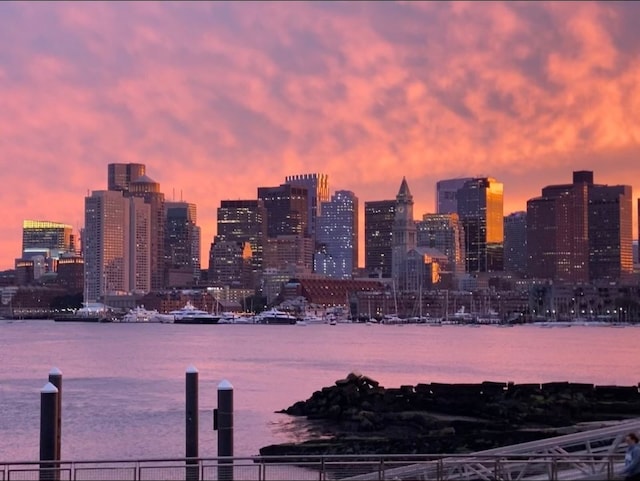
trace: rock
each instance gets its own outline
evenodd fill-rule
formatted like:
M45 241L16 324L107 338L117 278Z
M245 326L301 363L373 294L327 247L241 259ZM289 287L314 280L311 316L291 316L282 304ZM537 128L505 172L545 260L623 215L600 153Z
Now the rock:
M398 388L384 388L375 380L353 371L332 386L322 388L305 401L299 401L280 412L324 421L332 434L331 439L311 440L303 443L268 446L260 450L261 454L389 454L470 452L539 439L560 434L580 422L604 421L640 416L640 394L637 386L598 386L582 383L557 382L540 384L520 384L487 381L475 384L420 383L414 386L404 385Z

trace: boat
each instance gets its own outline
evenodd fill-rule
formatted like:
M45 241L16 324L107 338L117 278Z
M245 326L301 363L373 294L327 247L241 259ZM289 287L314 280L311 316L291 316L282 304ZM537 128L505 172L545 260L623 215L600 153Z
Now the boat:
M220 317L219 324L253 324L253 318L251 314L247 313L223 312Z
M287 312L272 308L273 309L266 310L255 316L255 322L258 324L271 324L288 325L292 325L296 324L297 318Z
M309 325L312 324L325 324L325 320L321 317L314 314L313 314L307 313L309 314L304 315L301 320L305 322L305 324Z
M183 308L169 312L174 316L174 324L219 324L220 316L196 308L191 302L188 302Z
M161 322L155 317L159 314L157 310L148 310L143 307L145 306L137 306L134 308L129 310L120 320L120 322L127 323L155 322Z
M104 323L111 322L118 319L112 309L101 303L84 303L84 306L74 311L69 311L57 314L52 317L55 322L100 322Z
M156 312L156 314L154 314L150 320L150 322L157 323L174 323L175 317L173 314L167 314Z

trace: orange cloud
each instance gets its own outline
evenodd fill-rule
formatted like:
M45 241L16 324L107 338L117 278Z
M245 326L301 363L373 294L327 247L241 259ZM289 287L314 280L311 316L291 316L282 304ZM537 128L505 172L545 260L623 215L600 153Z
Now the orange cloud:
M640 6L620 3L343 3L317 2L285 4L235 3L170 3L0 4L0 145L3 156L3 188L0 193L4 216L0 234L0 267L9 268L20 253L22 219L37 218L67 222L81 228L85 194L106 187L106 165L110 162L142 162L167 195L197 203L205 268L220 199L255 198L257 186L280 184L286 175L310 172L328 173L331 189L352 189L362 201L394 198L403 175L407 177L416 203L415 216L432 210L436 180L463 175L491 175L505 183L505 213L526 208L526 200L537 195L545 184L569 181L573 169L594 169L597 182L632 184L638 193L640 81L635 23Z

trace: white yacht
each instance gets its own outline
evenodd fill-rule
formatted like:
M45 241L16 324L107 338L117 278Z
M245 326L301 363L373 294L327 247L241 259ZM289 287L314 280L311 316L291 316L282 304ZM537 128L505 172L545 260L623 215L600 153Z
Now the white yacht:
M292 325L296 324L297 318L286 312L273 308L262 312L255 316L255 322L259 324L285 324Z
M155 318L158 314L158 310L148 310L142 306L138 306L135 308L128 311L120 320L120 322L124 323L135 322L133 323L148 322L160 322Z
M183 308L169 312L174 316L174 323L179 324L216 324L220 321L220 316L196 308L190 301Z

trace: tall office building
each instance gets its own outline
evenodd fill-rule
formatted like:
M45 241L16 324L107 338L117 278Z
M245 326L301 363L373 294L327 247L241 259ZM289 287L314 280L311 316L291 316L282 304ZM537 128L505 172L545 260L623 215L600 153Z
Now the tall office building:
M523 211L518 211L504 217L504 270L521 274L527 273L527 233L526 229L527 221L527 213Z
M290 184L283 184L277 187L258 187L258 199L262 201L267 213L267 237L274 238L280 235L298 235L305 236L307 231L308 213L308 190L304 187L297 187Z
M267 239L264 247L264 269L288 274L289 276L304 275L311 274L312 270L313 246L310 238L302 235L281 235L276 237L271 237Z
M75 239L73 233L73 229L71 225L56 222L33 220L24 220L23 225L22 248L22 259L26 260L38 255L44 256L50 271L57 271L57 263L61 255L67 252L75 252Z
M329 202L330 196L328 181L328 176L325 174L315 174L307 174L288 176L285 179L285 183L296 187L302 187L307 189L307 226L305 234L316 242L315 234L317 229L317 217L322 214L322 202Z
M499 271L503 269L503 207L503 184L498 182L492 177L469 179L457 192L458 213L464 228L465 234L466 272L478 272Z
M248 242L251 248L252 254L251 266L256 281L263 268L263 250L267 232L267 214L262 200L222 200L220 206L217 210L217 232L216 241Z
M160 190L160 185L146 175L146 168L144 164L131 163L125 164L114 163L108 165L108 190L123 192L124 197L140 197L150 206L151 214L151 281L152 289L157 290L164 288L165 274L165 250L164 246L165 238L165 220L164 195Z
M416 222L416 227L417 233L416 238L418 247L427 247L432 249L436 249L446 256L454 274L457 276L463 276L465 269L464 230L456 212L449 214L424 214L422 221Z
M407 287L407 253L411 250L415 249L417 245L416 232L416 226L413 216L413 198L405 178L403 177L396 199L396 204L392 238L392 278L396 282L399 289L403 289Z
M365 202L365 268L367 272L386 278L390 278L392 274L392 242L396 205L396 199L392 200L372 201Z
M605 185L590 185L588 196L589 273L591 280L604 280L613 281L626 280L633 274L632 231L632 186L624 185L609 186Z
M201 264L200 257L200 250L201 240L200 229L197 225L197 213L195 204L186 202L165 202L165 268L167 275L165 286L171 286L171 272L175 270L192 273L192 280L199 280Z
M217 235L215 241L211 246L208 271L209 281L225 286L229 286L237 288L249 288L253 287L252 264L252 251L248 241L221 240Z
M317 218L316 243L314 258L314 272L336 278L351 278L358 262L358 200L353 192L344 190L336 191L329 202L323 202L321 209L322 214Z
M151 240L150 231L151 223L149 206L141 199L124 197L122 192L114 191L94 191L91 196L85 198L85 226L83 234L83 244L85 275L85 301L90 302L98 301L106 294L136 292L146 293L151 289L150 246Z
M631 247L632 239L631 186L610 186L594 184L592 171L578 171L573 173L573 183L544 187L541 196L527 201L528 270L531 276L567 282L582 282L602 280L614 281L626 278L632 272Z
M436 185L436 212L439 214L445 214L458 213L457 191L463 187L466 182L474 179L466 177L468 178L458 178L439 181Z
M108 190L113 191L119 191L128 192L131 184L133 182L145 174L146 168L144 164L130 163L125 164L121 163L108 164Z
M589 282L588 263L588 186L593 180L574 175L573 183L549 186L542 189L542 196L527 201L527 226L528 272L531 277L567 282Z
M154 290L160 290L164 288L165 271L164 266L164 261L165 251L164 247L165 233L165 220L164 195L160 190L160 185L146 175L142 175L130 183L129 190L125 195L127 197L133 197L142 198L146 204L150 206L151 224L151 288Z

